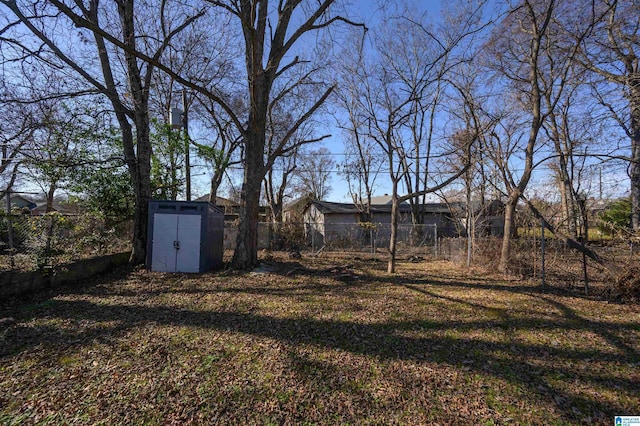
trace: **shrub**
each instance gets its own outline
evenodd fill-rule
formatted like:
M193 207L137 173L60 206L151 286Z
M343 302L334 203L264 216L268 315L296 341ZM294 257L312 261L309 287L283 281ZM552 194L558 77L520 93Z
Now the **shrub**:
M629 231L631 219L631 203L630 199L627 198L614 201L600 216L600 223L598 224L598 228L603 234L611 236Z

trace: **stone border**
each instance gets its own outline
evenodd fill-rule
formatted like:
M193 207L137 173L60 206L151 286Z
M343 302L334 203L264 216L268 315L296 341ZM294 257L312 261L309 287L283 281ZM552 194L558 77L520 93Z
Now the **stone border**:
M48 269L44 269L27 272L8 272L0 273L0 297L12 296L56 286L63 283L67 283L82 280L106 272L116 266L124 265L128 262L131 252L124 252L115 254L82 260L75 262L58 266Z

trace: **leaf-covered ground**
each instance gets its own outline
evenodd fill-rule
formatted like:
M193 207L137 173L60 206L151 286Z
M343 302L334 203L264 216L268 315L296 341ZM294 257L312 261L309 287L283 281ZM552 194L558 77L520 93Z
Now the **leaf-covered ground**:
M319 424L612 424L614 415L640 415L640 306L615 304L558 292L542 292L539 286L522 281L508 281L481 271L468 271L444 262L400 263L399 273L391 277L384 273L384 263L376 259L304 259L297 263L278 261L261 273L220 272L200 275L162 274L140 270L129 273L122 272L88 283L62 288L51 294L0 302L0 424Z

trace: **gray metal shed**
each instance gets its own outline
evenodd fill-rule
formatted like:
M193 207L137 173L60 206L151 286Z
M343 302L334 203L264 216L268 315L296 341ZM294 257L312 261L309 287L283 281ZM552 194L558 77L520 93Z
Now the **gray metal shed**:
M148 225L147 268L153 271L166 272L190 272L194 273L208 271L222 264L223 254L224 213L217 207L207 202L185 201L165 201L149 200Z

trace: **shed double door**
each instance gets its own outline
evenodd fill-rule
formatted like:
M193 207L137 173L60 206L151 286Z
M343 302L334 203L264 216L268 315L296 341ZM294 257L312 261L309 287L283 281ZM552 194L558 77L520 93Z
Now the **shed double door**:
M201 236L201 215L154 214L153 245L151 267L152 271L165 272L200 272Z

